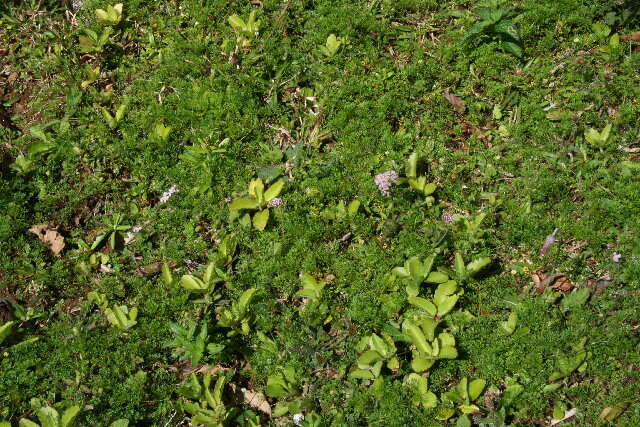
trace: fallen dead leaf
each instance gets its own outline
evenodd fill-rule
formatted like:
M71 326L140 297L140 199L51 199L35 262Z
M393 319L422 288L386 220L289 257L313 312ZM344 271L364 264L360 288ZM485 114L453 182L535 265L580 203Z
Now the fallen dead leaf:
M627 41L633 41L640 42L640 31L636 32L630 34L620 36L620 40Z
M571 291L575 286L575 284L565 277L560 277L555 280L555 281L551 287L558 290L565 292Z
M597 279L591 279L587 280L587 288L589 288L594 296L598 296L600 294L610 285L613 280L608 274Z
M260 392L256 392L242 388L231 382L229 385L233 393L242 396L242 401L254 409L258 410L266 415L271 416L271 407L264 394Z
M607 421L612 422L617 418L626 410L630 403L631 402L622 402L617 404L612 407L605 407L599 416L599 418Z
M466 108L463 100L455 95L448 92L444 92L443 95L452 106L454 108L455 112L459 114L463 114L464 113Z
M58 233L55 229L51 228L49 224L43 223L44 224L33 225L28 231L38 236L41 241L46 244L54 256L59 256L65 246L64 237Z
M541 271L537 272L531 273L531 276L534 283L534 288L533 293L539 294L543 293L546 288L553 285L557 280L565 276L562 274L556 274L548 275Z

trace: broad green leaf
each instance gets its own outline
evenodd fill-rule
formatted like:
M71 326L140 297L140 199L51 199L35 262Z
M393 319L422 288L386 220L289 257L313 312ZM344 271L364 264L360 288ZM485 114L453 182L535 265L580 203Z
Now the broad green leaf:
M260 231L264 230L267 224L269 217L269 209L264 209L264 210L257 212L253 217L253 226L256 230Z
M414 357L411 362L411 366L412 370L419 373L427 371L428 369L432 367L436 360L432 359L428 359L420 357Z
M259 178L250 181L248 189L249 194L257 199L259 205L262 205L264 202L264 182Z
M12 330L12 328L15 323L15 321L9 321L0 326L0 346L4 340L8 337Z
M459 404L463 404L464 402L464 398L458 393L460 392L453 390L448 391L442 394L442 399Z
M338 39L335 34L330 34L327 39L326 42L326 47L330 54L330 56L332 56L336 53L339 48L341 44L341 43Z
M246 25L242 18L241 18L237 15L230 15L228 19L229 24L236 30L240 29L240 30L245 28L247 26Z
M436 184L432 183L429 183L425 184L422 190L423 194L426 196L428 196L434 193L437 188Z
M462 255L458 252L455 253L454 269L459 280L466 278L467 274L466 269Z
M511 335L515 330L517 323L518 316L516 312L511 312L507 321L505 322L500 322L501 327L505 331L507 335Z
M40 427L39 424L24 418L21 418L19 422L19 427ZM10 425L9 423L9 427L11 427Z
M121 104L117 110L115 114L115 119L116 123L120 122L123 118L128 106L126 105L128 104Z
M234 210L238 211L243 209L254 210L259 207L258 200L253 197L251 198L239 198L232 201L229 207L230 210Z
M408 336L416 347L420 353L427 356L432 354L432 347L428 343L421 329L414 323L408 319L404 321L402 326L403 330Z
M54 408L48 407L44 407L39 409L36 413L42 427L59 427L60 420L58 412Z
M358 368L365 369L369 367L374 364L382 358L378 352L373 350L369 350L358 357L357 362Z
M265 202L269 202L275 198L279 195L284 185L284 181L283 180L279 180L268 188L264 193L264 198Z
M440 350L439 354L439 358L444 359L455 359L458 357L458 353L456 348L454 347L442 347Z
M459 297L458 295L453 295L444 298L437 307L438 307L437 315L441 317L445 315L451 311L454 307Z
M165 284L166 285L171 285L173 282L173 278L169 265L165 262L164 262L161 267L161 276L162 280Z
M195 291L202 291L207 290L207 285L200 279L192 275L183 275L180 280L180 285L184 288L188 290Z
M436 289L434 293L434 303L439 307L445 299L447 297L454 294L458 290L457 281L449 280L440 284Z
M417 171L418 157L417 153L413 152L409 157L406 164L406 174L407 178L416 178L417 176Z
M563 310L569 310L577 308L585 304L590 296L590 290L587 288L582 288L570 294L565 296L562 300L560 305Z
M422 263L418 257L416 256L410 258L407 262L407 266L411 276L414 280L418 281L419 279L421 282L424 276L424 272Z
M371 379L375 378L372 372L368 370L361 369L357 369L352 371L348 375L353 378L364 379Z
M430 315L433 316L437 313L437 309L435 305L431 302L424 298L419 297L415 296L410 296L406 299L410 304L421 309L425 311Z
M381 358L386 358L389 356L389 352L388 347L386 342L376 334L372 334L369 339L369 343L371 348L380 354Z
M610 133L612 128L612 124L610 123L605 126L605 128L600 132L601 142L603 143L607 142L610 136Z
M471 419L470 421L466 414L472 413L476 411L471 410L470 412L466 412L465 409L469 409L470 407L474 407L473 405L469 406L465 405L461 405L460 408L464 415L461 415L458 419L455 427L472 427Z
M247 307L253 298L254 295L257 290L256 288L250 288L246 290L245 290L239 298L238 301L238 306L241 312L243 313L245 312Z
M119 419L110 424L110 426L108 427L128 427L129 425L129 420L127 419Z
M435 338L435 330L439 322L432 318L426 317L420 320L420 325L428 341L433 341Z
M76 418L80 411L80 407L78 406L73 406L69 408L63 413L63 414L61 418L61 427L72 427L74 424Z
M455 409L451 408L442 408L440 409L439 409L435 416L436 418L437 419L443 421L447 420L452 417L455 413Z
M290 393L284 380L281 376L277 375L268 376L266 388L265 392L267 396L276 398L289 397Z
M440 284L438 283L443 283L449 280L449 277L444 273L438 271L434 271L430 273L429 274L425 280L427 283Z
M403 267L395 267L392 271L393 274L398 277L405 278L410 276L410 274L407 268Z
M359 200L353 200L348 206L348 207L347 211L349 216L353 216L356 215L359 209L361 204Z
M483 379L475 379L469 383L468 388L469 397L470 401L474 401L480 396L484 389L486 385L486 381Z
M478 258L467 264L466 268L470 275L474 275L476 274L491 263L491 259L488 257L480 257L482 258Z

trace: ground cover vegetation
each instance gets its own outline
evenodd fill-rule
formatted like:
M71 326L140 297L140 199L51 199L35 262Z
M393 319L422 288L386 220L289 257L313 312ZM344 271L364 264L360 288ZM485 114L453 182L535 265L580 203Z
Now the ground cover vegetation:
M640 309L640 122L640 18L635 1L283 0L53 1L7 1L0 7L0 426L341 425L425 426L640 425Z

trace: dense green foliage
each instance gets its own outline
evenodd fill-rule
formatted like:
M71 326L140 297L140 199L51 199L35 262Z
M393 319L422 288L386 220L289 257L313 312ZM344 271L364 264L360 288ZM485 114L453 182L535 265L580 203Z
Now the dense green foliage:
M639 294L640 290L640 74L639 18L634 1L559 0L484 1L446 0L302 0L241 2L222 0L123 1L122 13L103 0L85 0L77 11L51 1L3 2L0 6L0 329L0 409L0 417L17 426L20 419L73 410L77 425L104 426L126 418L130 425L178 425L186 420L207 425L260 425L293 424L294 414L305 414L304 425L441 425L538 425L573 414L566 423L640 426ZM393 170L386 196L376 175Z

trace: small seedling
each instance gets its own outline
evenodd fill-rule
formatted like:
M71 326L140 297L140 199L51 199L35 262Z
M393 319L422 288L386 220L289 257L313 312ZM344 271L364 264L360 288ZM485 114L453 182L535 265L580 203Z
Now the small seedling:
M471 426L471 422L468 417L469 414L475 414L480 412L480 409L474 403L481 395L486 385L486 381L482 379L476 379L469 381L465 376L455 388L441 395L441 400L452 402L463 413L458 420L457 425L466 425ZM453 416L454 412L449 416Z
M9 336L15 323L14 321L9 321L0 326L0 346L4 340Z
M236 42L238 47L244 48L249 47L254 39L258 37L261 21L255 19L256 11L252 10L249 15L248 19L246 21L237 15L232 15L227 19L230 25L237 34L237 38Z
M268 378L265 392L267 396L277 398L290 397L296 395L299 391L297 387L298 381L298 377L293 367L287 366L286 367L282 367L275 373L269 376Z
M205 269L205 270L200 278L190 274L183 275L180 280L180 285L185 289L191 292L209 294L214 290L216 284L223 282L228 278L226 273L220 269L216 267L215 262L210 262ZM217 299L220 295L216 295L213 299Z
M122 330L126 330L131 328L137 324L136 317L137 319L138 311L136 307L130 309L124 305L114 305L110 308L106 308L104 311L108 321L113 327Z
M80 412L80 406L73 406L64 411L61 417L56 409L46 406L48 407L41 407L36 410L36 415L40 423L39 424L28 419L24 418L19 421L19 427L71 427L75 425L76 418Z
M123 5L121 2L112 6L110 5L105 9L96 9L95 12L96 19L98 23L107 26L114 26L120 23L122 19Z
M345 42L345 39L341 37L338 37L334 34L330 34L327 39L324 45L319 46L319 50L322 55L329 59L333 58L340 48Z
M211 386L212 378L211 374L205 374L201 384L196 374L192 373L186 383L179 388L178 392L183 396L178 403L178 407L183 411L191 415L191 425L218 426L222 426L229 415L222 399L224 386L227 380L225 376L220 374L217 378L212 391Z
M384 363L389 370L397 371L401 365L396 355L397 350L393 339L388 335L383 333L381 337L374 333L368 337L364 337L358 347L364 350L357 358L356 366L349 374L350 378L373 379L378 378Z
M232 337L239 334L244 335L249 334L251 317L248 311L251 302L256 291L256 288L250 288L243 292L237 301L233 302L230 308L220 307L216 309L217 314L218 326L228 328L232 329L227 333L227 337Z
M247 212L240 220L243 225L247 225L252 224L255 229L259 231L263 231L267 224L269 217L269 206L272 201L277 198L284 186L284 181L280 180L273 184L266 190L262 180L259 178L249 182L248 191L249 197L238 198L232 201L229 207L230 211L230 218L234 219L238 217L241 211L258 211L251 217Z
M612 124L608 123L600 132L592 128L587 129L584 133L585 140L594 147L600 149L605 148L611 137Z

